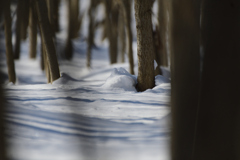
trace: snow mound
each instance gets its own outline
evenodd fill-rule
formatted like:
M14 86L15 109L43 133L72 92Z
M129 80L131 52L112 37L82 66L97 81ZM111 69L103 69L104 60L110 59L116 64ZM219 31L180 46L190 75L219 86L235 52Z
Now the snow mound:
M170 83L170 80L165 77L161 75L157 75L155 78L155 85L158 86L164 83Z
M61 77L53 82L53 84L73 84L71 83L78 81L67 74L63 72L61 72Z
M109 89L121 89L125 91L136 91L135 86L137 84L137 80L136 76L132 75L125 70L125 69L121 67L119 68L114 68L110 75L102 86L102 88Z

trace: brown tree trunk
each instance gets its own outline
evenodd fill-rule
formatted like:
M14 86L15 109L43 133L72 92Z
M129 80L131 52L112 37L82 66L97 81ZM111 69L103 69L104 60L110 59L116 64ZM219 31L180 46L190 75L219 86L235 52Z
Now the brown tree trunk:
M167 35L168 29L167 31L168 17L168 4L169 4L168 0L158 0L158 15L159 31L161 47L160 50L160 65L164 66L168 66L168 62L167 47Z
M54 1L53 4L54 2L53 11L53 18L54 24L53 22L54 26L54 30L55 32L59 32L60 31L59 22L59 10L60 0L52 0Z
M123 7L120 8L119 19L119 29L118 27L119 31L119 47L121 59L121 62L124 63L125 61L126 45L126 34L125 27L124 14Z
M17 4L17 11L16 16L17 14L16 27L16 37L15 46L14 55L14 59L19 59L20 57L20 53L21 37L22 24L21 21L22 23L23 14L24 4L23 2L19 0Z
M137 81L138 79L137 89L140 91L144 91L147 89L153 88L155 86L154 65L154 50L153 46L152 25L151 15L152 11L151 9L152 5L152 1L146 0L135 0L135 17L136 21L137 37L138 67L138 76Z
M176 0L172 0L169 6L170 19L171 23L171 38L172 42L171 47L172 47L171 58L171 97L172 119L172 138L171 140L172 144L171 148L172 154L172 160L186 159L193 159L194 148L195 138L195 130L199 96L200 78L200 55L199 51L200 37L200 6L199 1L186 0L180 1Z
M134 64L133 55L132 42L132 38L131 21L131 4L132 4L130 0L122 0L123 2L125 19L126 29L128 45L127 51L128 53L129 65L129 69L131 74L134 74Z
M112 7L112 1L108 0L104 0L105 10L105 23L106 27L105 29L107 33L107 37L109 41L109 52L110 64L116 63L117 61L117 43L118 45L117 36L117 25L118 15L118 11Z
M65 52L65 58L69 60L72 59L73 55L73 51L72 40L73 39L77 37L78 37L78 33L80 29L81 21L79 17L79 0L69 0L68 3L68 35L66 43Z
M4 115L5 109L4 94L3 90L2 85L0 85L0 160L7 160L6 153L6 144L5 137L4 133L5 133ZM0 0L0 16L1 18L3 12L5 15L5 11L9 12L8 14L10 15L10 6L9 1ZM0 77L0 84L4 84L1 76ZM1 48L3 48L2 43L0 45ZM11 21L11 18L8 20ZM12 55L12 59L13 61L13 57ZM10 26L9 30L11 28ZM8 8L9 6L9 10ZM8 16L7 18L9 18Z
M31 0L30 4L30 8L29 23L29 38L30 44L29 53L29 57L34 59L36 58L36 54L37 38L37 19L36 10L34 5L33 0Z
M60 77L60 75L57 57L56 54L56 50L54 44L52 34L53 36L50 23L48 19L48 11L46 2L41 0L35 0L35 3L37 11L38 21L40 28L41 31L41 35L43 39L44 48L46 52L46 56L48 67L50 74L50 81L51 83ZM46 65L45 68L46 70Z
M27 30L29 23L29 18L30 4L30 0L21 0L21 3L23 3L23 7L22 12L23 10L21 21L21 35L20 33L21 37L21 40L26 40L27 36Z
M15 67L14 62L12 46L12 36L11 25L12 17L11 19L10 5L10 1L5 1L4 4L4 24L5 32L6 50L6 56L7 60L8 72L9 82L15 83L16 81Z
M204 52L204 56L202 76L202 82L199 117L198 123L197 136L196 150L194 158L196 160L211 160L215 159L220 160L239 160L240 138L239 140L240 134L240 101L239 97L240 89L240 67L239 63L240 59L239 52L240 54L240 20L240 0L234 0L227 1L221 0L210 0L212 1L203 0L202 23L202 43Z

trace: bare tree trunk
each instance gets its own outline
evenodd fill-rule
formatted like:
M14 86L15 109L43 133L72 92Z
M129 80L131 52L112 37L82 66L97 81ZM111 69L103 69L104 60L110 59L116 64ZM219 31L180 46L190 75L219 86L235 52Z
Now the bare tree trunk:
M109 42L109 52L110 64L116 63L117 61L117 43L118 45L117 36L117 31L116 27L117 27L118 14L116 10L117 9L113 9L112 4L113 6L112 1L108 0L104 0L105 10L105 23L106 27L105 29L107 33L107 35Z
M35 59L36 57L37 40L37 19L36 10L34 5L33 0L31 0L30 4L30 8L29 23L29 38L30 44L29 53L29 57Z
M89 21L88 34L88 38L87 43L88 41L87 54L87 67L91 67L91 50L93 45L94 37L94 30L93 26L94 16L93 18L94 14L95 7L94 5L95 1L94 3L95 0L91 0L90 2L90 6L88 11Z
M200 103L199 120L197 132L197 145L194 160L211 160L215 159L220 160L239 160L240 138L239 140L240 130L240 101L239 97L240 89L240 67L239 63L240 59L239 53L240 53L240 29L240 0L234 0L229 1L219 0L210 0L212 1L203 0L202 25L202 41L204 53L204 58L202 76L202 88Z
M160 65L164 66L168 66L168 62L167 47L167 33L168 9L168 0L158 0L158 18L160 39L161 44L160 53L160 57L159 57L161 62Z
M16 39L15 46L14 55L14 59L19 59L20 57L20 53L21 37L21 29L22 31L21 26L22 28L21 21L22 23L23 13L24 3L19 0L17 4L17 11L16 16L17 14L16 27Z
M46 50L46 54L47 64L50 66L48 67L50 74L50 80L51 84L52 82L60 77L60 75L57 57L55 47L53 41L53 36L52 38L53 33L52 32L50 23L48 19L48 11L46 2L41 0L35 0L36 9L37 9L38 20L43 40L44 48ZM46 65L45 68L46 70Z
M152 1L146 0L135 0L135 17L136 21L137 37L137 42L138 62L138 79L137 89L140 91L144 91L147 89L153 88L155 86L154 65L154 50L153 46L152 25L151 15L152 11L151 9L152 5Z
M200 55L199 51L200 37L200 6L199 1L186 0L180 1L176 0L172 0L169 9L171 25L172 44L171 45L172 49L171 62L171 96L172 118L172 124L173 122L172 131L172 160L187 159L193 159L192 157L194 152L195 134L195 130L199 96L200 78Z
M126 29L128 44L128 49L127 47L128 52L129 66L130 68L129 69L131 74L134 74L134 64L133 55L132 42L132 38L131 21L131 7L132 1L130 0L121 0L123 1L124 11L125 19Z
M5 137L4 133L5 133L4 115L5 109L4 94L3 90L2 85L0 85L0 160L7 160L6 153L6 144ZM2 13L4 13L9 10L9 13L7 14L10 14L10 6L9 1L0 0L0 18L2 15ZM4 84L1 76L0 77L0 84ZM2 43L0 45L1 48L3 48ZM11 21L11 18L8 20ZM13 57L12 55L12 59L13 61ZM4 19L6 17L5 15ZM6 27L5 30L6 32ZM9 18L8 16L7 18ZM5 36L7 36L6 34Z
M68 3L68 35L66 43L65 51L65 55L66 59L71 60L73 56L72 39L78 37L78 33L80 29L81 23L81 21L79 17L79 0L69 0Z
M119 19L119 23L118 21L119 25L119 47L121 59L121 62L124 63L125 61L126 45L126 37L125 24L124 15L123 11L124 13L123 7L120 8Z
M10 3L9 1L5 1L4 4L4 24L5 32L6 50L6 56L7 60L8 72L9 82L15 83L16 81L15 67L14 62L12 46L12 38L11 23L12 19L11 16L10 7Z
M53 4L54 2L53 11L53 18L54 24L53 22L54 26L54 30L55 32L59 32L60 31L59 22L59 10L60 0L52 0L54 1Z
M27 36L27 30L29 23L29 18L30 4L30 0L21 0L21 3L23 3L23 8L22 10L23 14L22 12L21 25L21 31L20 36L21 34L21 40L26 40Z

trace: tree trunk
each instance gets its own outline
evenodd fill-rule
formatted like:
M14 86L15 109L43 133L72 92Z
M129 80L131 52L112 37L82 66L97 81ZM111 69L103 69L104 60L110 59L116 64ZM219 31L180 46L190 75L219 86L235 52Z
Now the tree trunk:
M119 47L121 59L121 62L124 63L125 61L126 45L126 35L125 26L124 15L123 11L124 13L123 7L120 8L119 19L119 29L118 27L119 31Z
M0 160L7 160L6 155L6 147L5 134L4 136L5 130L4 117L5 107L4 96L4 92L2 86L3 85L0 85ZM11 9L10 8L9 1L0 0L0 16L1 18L3 12L5 15L5 11ZM2 76L0 76L0 84L4 84L3 83ZM3 48L3 44L1 42L0 47ZM8 20L11 21L11 18ZM13 57L12 55L12 59L13 61ZM9 6L9 9L8 8ZM9 13L10 15L10 12Z
M168 0L158 0L158 13L159 33L161 45L160 52L160 61L161 61L160 65L164 66L168 66L168 62L167 47L167 35L168 29L167 31L168 17L168 12L167 8L169 8L168 5Z
M33 0L31 0L30 4L30 8L29 25L29 39L30 43L29 54L30 58L34 59L36 58L36 54L37 38L37 19L36 10L34 5Z
M171 47L172 47L171 64L171 96L172 118L172 124L173 122L172 131L172 160L186 159L193 159L194 148L195 138L195 130L197 115L199 93L200 81L200 55L199 51L200 35L200 6L199 1L186 0L180 1L176 0L172 0L169 10L170 15L171 27L172 42Z
M199 119L197 134L197 145L194 159L199 160L211 160L215 159L220 160L225 160L227 159L236 160L240 159L239 153L240 143L239 139L240 131L240 107L240 101L239 97L240 89L240 67L239 63L240 59L239 55L240 51L239 43L240 45L240 0L234 0L227 1L221 0L210 0L212 1L203 0L202 23L202 42L204 53L204 59L202 75L202 82Z
M59 22L59 10L60 0L52 0L54 1L53 4L54 2L53 11L53 18L54 24L53 22L54 26L54 30L55 32L59 32L60 31Z
M116 63L117 61L117 43L118 45L117 36L117 28L116 30L118 17L117 11L112 8L112 1L108 0L104 0L105 10L105 23L106 27L105 29L107 33L107 37L109 41L109 52L110 64Z
M21 35L21 40L26 40L27 36L27 30L29 23L29 18L30 4L30 0L21 0L21 3L23 3L23 7L22 12L24 12L20 15L22 16L21 21L21 30L20 37Z
M55 48L52 35L53 35L50 23L48 19L48 11L46 2L41 0L35 0L36 9L37 9L38 20L43 40L44 48L46 51L46 57L49 70L50 74L50 81L52 84L52 82L60 77L58 62ZM46 66L45 67L46 69Z
M20 22L22 22L23 14L24 3L23 2L19 0L17 4L17 11L16 16L17 14L16 27L16 39L15 46L14 55L14 59L18 59L20 58L20 54L21 38L22 23Z
M94 31L93 24L94 19L93 15L94 17L94 11L95 9L94 2L95 4L94 0L91 0L90 2L90 6L88 11L89 21L88 34L88 38L87 43L88 41L87 54L87 67L91 67L91 51L93 46L94 36Z
M132 42L132 38L131 21L131 4L132 4L130 0L122 0L123 2L124 10L126 29L128 45L127 51L128 50L129 67L130 67L129 69L131 74L134 74L134 64L133 55Z
M16 81L15 67L14 62L12 46L12 38L11 23L12 19L11 16L10 5L10 1L5 1L4 4L4 24L5 32L6 50L6 56L7 60L8 72L9 82L15 83Z
M66 43L65 52L65 58L69 60L72 59L73 55L72 40L73 39L77 37L78 37L78 33L80 29L81 23L81 19L79 17L79 0L69 0L68 3L68 35Z
M153 46L152 25L151 15L152 11L151 9L152 5L152 1L146 0L135 0L135 14L137 33L137 42L138 62L138 76L137 81L138 79L137 89L140 91L144 91L147 89L153 88L155 86L154 65L154 50Z

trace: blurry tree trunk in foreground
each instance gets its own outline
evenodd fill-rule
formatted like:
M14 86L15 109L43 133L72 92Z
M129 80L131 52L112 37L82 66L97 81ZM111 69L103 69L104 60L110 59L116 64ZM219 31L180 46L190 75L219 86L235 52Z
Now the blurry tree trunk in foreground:
M4 103L4 95L2 87L2 85L0 85L0 160L7 160L6 155L6 145L4 131L5 128L4 123L4 114L5 108ZM8 14L10 14L10 6L10 2L8 1L0 0L0 18L3 14L5 15L6 10L8 12L9 12ZM2 78L0 75L0 84L2 84L3 83ZM3 48L2 43L0 43L0 47ZM10 22L11 22L11 18L8 17ZM6 17L8 16L4 16L4 19ZM6 32L6 27L5 29L5 34ZM12 54L12 58L13 60L13 56ZM11 28L10 26L9 30ZM9 10L8 8L9 6Z
M131 74L134 74L134 64L133 55L132 42L132 38L131 21L131 7L132 1L130 0L122 0L124 13L124 17L126 26L127 40L128 46L127 50L129 62L129 68L130 66L129 70Z
M95 10L96 4L96 0L90 0L90 6L88 12L89 21L88 32L88 36L87 40L88 44L87 49L87 67L91 67L91 51L94 44L94 20Z
M112 1L108 0L104 0L105 10L105 29L107 36L107 37L109 41L109 52L110 64L117 63L117 56L118 46L117 48L118 42L118 34L117 30L118 26L118 8L112 4Z
M4 26L5 32L6 50L6 54L8 70L8 74L9 82L15 83L16 81L15 67L14 62L12 46L12 38L11 23L12 19L11 16L10 5L10 1L5 1L4 4Z
M37 38L37 20L36 9L34 5L33 0L31 0L30 3L30 7L29 24L29 39L30 43L29 48L30 46L29 51L29 57L34 59L36 58Z
M203 0L202 21L202 42L204 50L204 59L202 77L202 83L200 105L200 110L198 123L196 148L194 160L211 160L215 159L220 160L240 160L240 155L239 151L240 147L240 100L239 96L240 90L240 64L239 66L240 58L240 29L240 0L234 0L226 1L224 0Z
M50 81L47 82L51 83L60 77L60 75L57 57L56 54L56 50L54 44L52 35L53 35L48 17L48 11L46 1L39 0L35 0L36 7L37 11L38 21L39 24L44 47L43 50L45 49L46 53L46 58L50 75ZM47 68L45 65L45 69Z
M167 30L168 20L168 4L169 4L168 0L158 0L158 23L159 33L158 33L160 37L160 45L161 45L159 49L160 49L160 56L159 58L161 62L160 63L161 66L168 66L168 62L167 47L167 36L168 28Z
M72 59L73 55L73 51L72 40L73 39L78 37L78 33L80 29L81 23L81 18L79 18L79 0L68 0L68 35L66 44L65 49L65 58L69 60Z
M172 118L173 127L172 134L172 142L171 146L172 156L172 160L177 160L181 159L188 160L192 159L192 157L194 150L194 141L195 129L197 113L199 98L200 76L200 54L199 50L200 38L200 6L199 1L186 0L180 1L176 0L172 0L169 6L171 26L171 38L172 42L171 47L172 47L171 58L171 96Z
M152 22L151 17L152 9L151 11L152 3L154 2L147 0L135 0L135 17L136 21L137 37L137 44L138 64L138 76L137 80L138 82L137 87L138 91L144 91L147 89L153 88L155 86L154 65L154 54L152 30Z

